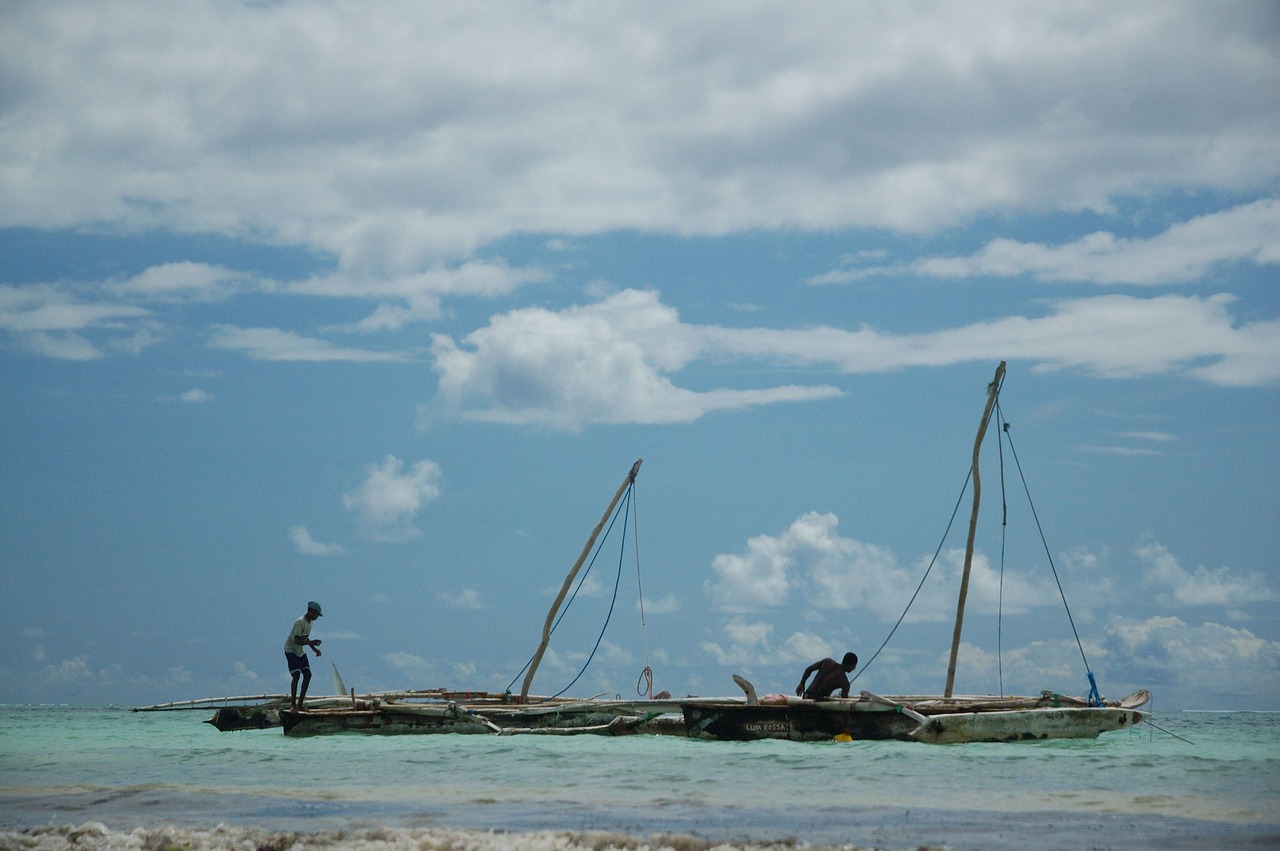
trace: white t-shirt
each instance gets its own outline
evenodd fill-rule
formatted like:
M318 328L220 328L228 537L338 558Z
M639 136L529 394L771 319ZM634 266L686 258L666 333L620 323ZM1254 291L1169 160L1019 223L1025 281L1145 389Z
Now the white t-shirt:
M294 642L301 642L309 639L313 622L302 616L296 620L284 645L285 652L292 653L296 655L303 655L306 648L305 644Z

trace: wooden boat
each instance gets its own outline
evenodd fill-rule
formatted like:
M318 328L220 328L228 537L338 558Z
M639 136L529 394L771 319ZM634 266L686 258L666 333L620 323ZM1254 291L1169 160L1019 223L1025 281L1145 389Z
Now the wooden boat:
M139 708L133 711L149 711L203 708L217 704L214 715L205 722L223 732L284 727L283 715L290 707L289 696L281 694L250 697L206 699ZM458 703L473 704L478 708L502 703L504 696L481 692L452 692L441 689L426 690L407 690L357 695L353 692L336 697L308 696L305 707L306 711L322 711L332 715L343 710L368 711L384 702L400 701L415 705L412 701L427 701L431 704ZM340 681L335 668L335 680L341 689Z
M902 740L939 744L974 742L1003 742L1069 738L1094 738L1102 733L1124 729L1141 723L1149 714L1138 710L1150 697L1144 689L1122 700L1091 707L1085 699L1046 692L1037 698L981 696L893 696L883 697L863 691L859 697L813 700L779 695L753 704L745 699L682 704L687 736L695 738L728 741L749 741L768 738L798 741Z
M844 699L815 701L778 695L776 700L757 703L730 700L681 706L687 737L723 741L750 741L762 739L782 739L794 741L830 741L840 738L859 740L905 739L919 723L891 707L871 701Z
M684 733L678 702L657 700L609 700L529 697L529 688L546 649L560 608L596 540L623 495L633 485L642 460L636 460L604 512L566 578L546 617L539 645L529 663L520 695L442 691L380 694L361 697L352 694L349 705L298 712L285 711L278 713L286 736L301 736L337 733L418 734L427 733L576 735L580 734L619 735L635 733Z
M1070 738L1094 738L1103 733L1134 727L1150 716L1140 709L1151 697L1142 689L1119 701L1108 701L1099 696L1093 672L1086 672L1091 688L1089 698L1071 697L1048 691L1035 698L992 696L952 696L974 546L980 496L979 453L1003 380L1006 364L1001 362L988 389L988 398L973 449L972 465L973 505L944 695L883 697L863 691L858 697L814 700L778 695L758 699L753 685L737 676L733 678L746 693L744 699L682 705L687 735L695 738L745 741L767 738L805 741L902 739L936 744L1027 741Z
M545 704L509 705L447 701L420 703L375 699L357 701L355 705L302 711L280 711L280 717L285 735L297 737L337 733L371 733L387 735L437 733L512 735L520 734L575 735L685 734L679 704L672 701L578 700L550 700Z
M288 695L201 699L143 707L134 712L216 707L215 715L207 721L222 732L282 727L287 736L307 736L340 733L409 734L453 733L480 734L619 735L637 733L685 735L680 703L659 697L640 700L611 700L529 696L529 688L551 636L557 613L601 531L624 494L633 486L642 461L637 459L592 532L547 615L539 645L528 667L520 694L452 691L441 689L396 691L365 694L349 693L334 668L336 697L308 697L303 711L290 711Z
M1141 690L1115 704L1076 706L1043 706L1027 709L1004 709L941 713L930 716L910 733L910 737L918 741L934 744L952 744L974 742L1010 742L1052 739L1092 739L1104 733L1134 727L1150 716L1137 708L1149 701L1149 693Z
M448 732L452 733L491 734L497 729L480 717L455 704L429 705L391 704L376 707L358 708L309 709L305 711L284 710L280 713L284 734L296 737L347 732L390 734Z
M563 735L582 733L618 735L624 733L653 733L685 735L677 701L651 700L636 701L534 697L519 705L514 695L433 689L386 692L336 697L308 697L304 712L289 712L289 695L261 695L197 699L136 708L134 712L216 709L207 722L222 732L282 728L287 735L314 735L337 732L412 733L495 733L505 735L542 732Z

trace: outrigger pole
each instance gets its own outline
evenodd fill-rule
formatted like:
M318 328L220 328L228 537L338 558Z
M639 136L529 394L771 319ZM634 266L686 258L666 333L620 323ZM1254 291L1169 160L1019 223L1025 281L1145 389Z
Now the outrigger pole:
M988 388L988 398L974 445L971 472L973 483L972 511L970 521L953 638L951 648L944 697L952 697L968 587L975 541L980 495L979 453L1000 388L1005 373L1006 361L1001 361Z
M588 555L597 538L618 502L629 487L633 484L643 459L638 459L631 468L626 479L618 489L565 580L560 592L554 601L546 619L540 643L530 665L522 686L519 702L525 704L531 683L549 642L551 632L556 615L578 572Z

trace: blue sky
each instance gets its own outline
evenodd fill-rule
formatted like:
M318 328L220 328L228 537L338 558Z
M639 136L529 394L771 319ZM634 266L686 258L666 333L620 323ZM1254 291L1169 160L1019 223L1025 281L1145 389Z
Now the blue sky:
M572 693L633 695L645 664L672 694L731 694L736 672L768 691L791 691L807 663L851 649L869 660L900 616L938 546L963 485L987 385L1001 359L1009 363L1001 405L1083 647L1106 695L1150 687L1157 707L1280 708L1280 484L1276 419L1280 409L1280 13L1274 3L786 4L115 2L5 4L0 13L0 533L0 702L134 703L285 690L282 639L309 599L323 602L323 656L356 688L505 689L534 650L550 601L632 462L642 457L625 553L614 531L553 642L532 690L556 693L577 675L620 589L598 653ZM1087 691L1082 658L1006 447L1009 525L1002 541L999 452L984 448L984 508L957 683L961 692ZM964 537L961 517L903 624L856 686L883 693L937 692L943 687Z

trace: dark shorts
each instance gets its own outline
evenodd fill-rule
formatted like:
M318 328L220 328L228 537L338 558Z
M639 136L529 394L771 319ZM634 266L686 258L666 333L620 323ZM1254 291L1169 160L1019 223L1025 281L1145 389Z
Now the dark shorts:
M288 665L288 670L292 673L296 672L309 671L309 661L306 654L296 654L286 651L285 654Z

